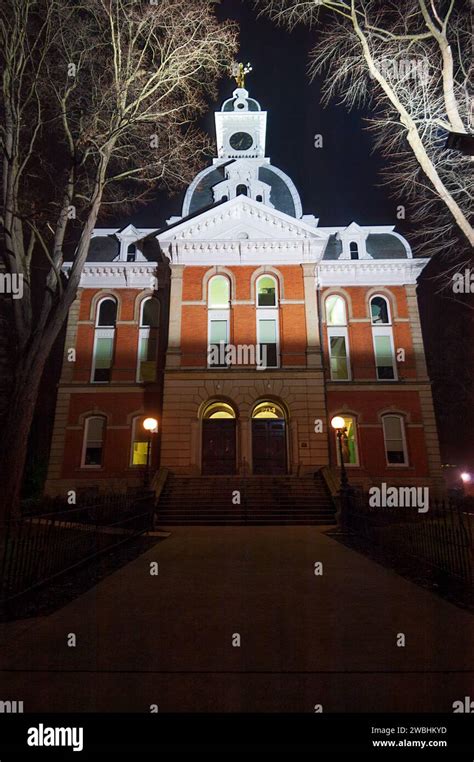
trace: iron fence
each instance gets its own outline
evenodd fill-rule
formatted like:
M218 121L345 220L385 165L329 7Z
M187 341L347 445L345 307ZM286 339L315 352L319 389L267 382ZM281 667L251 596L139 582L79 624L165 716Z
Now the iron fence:
M340 496L340 524L343 529L375 551L387 557L416 561L420 564L441 572L439 576L472 588L473 578L473 540L472 517L464 508L462 500L430 501L429 511L421 514L411 507L405 508L370 507L368 495L351 490Z
M103 553L151 529L153 523L154 493L144 493L137 496L122 494L112 494L95 497L91 502L84 501L72 508L63 501L45 501L44 505L55 509L40 513L37 506L18 519L12 519L3 529L0 542L0 601L4 604L46 583Z

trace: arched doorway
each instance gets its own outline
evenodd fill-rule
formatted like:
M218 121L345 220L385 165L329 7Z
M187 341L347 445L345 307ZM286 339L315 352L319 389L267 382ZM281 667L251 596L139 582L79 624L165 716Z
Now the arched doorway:
M236 412L230 404L220 401L215 401L208 404L203 411L202 420L202 475L231 475L236 473Z
M252 414L252 450L253 474L287 474L286 414L282 407L273 401L263 401L256 405Z

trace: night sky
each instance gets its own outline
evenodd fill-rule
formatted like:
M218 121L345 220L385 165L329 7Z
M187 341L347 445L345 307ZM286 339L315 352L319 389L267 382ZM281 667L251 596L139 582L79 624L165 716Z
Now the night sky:
M320 218L320 225L345 225L354 220L361 224L392 224L396 222L396 206L404 201L389 198L387 189L377 187L381 159L372 153L372 138L363 127L364 114L360 111L348 111L332 102L326 109L321 106L319 98L320 80L310 83L308 75L308 59L313 33L301 25L291 32L256 14L250 1L224 0L218 8L219 17L236 19L240 27L240 49L237 60L252 63L253 70L246 80L246 88L268 113L266 154L274 165L286 172L293 180L301 196L304 212ZM136 224L148 227L162 227L168 217L180 214L184 192L169 199L165 193L159 193L155 202L131 215L131 220ZM209 104L209 112L200 125L214 140L214 114L237 86L232 78L220 81L218 102ZM323 148L314 148L314 134L323 135ZM396 228L403 233L403 227L400 223ZM125 222L121 217L116 223L121 225Z

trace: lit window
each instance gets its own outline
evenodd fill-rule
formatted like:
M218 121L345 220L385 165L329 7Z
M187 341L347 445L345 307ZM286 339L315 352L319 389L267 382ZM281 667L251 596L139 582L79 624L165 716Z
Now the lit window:
M358 465L358 455L357 434L356 419L352 416L340 415L344 420L345 431L342 436L342 452L344 464L350 466L354 466ZM340 457L338 437L335 431L336 442L337 460L340 466Z
M326 310L326 314L330 368L331 380L344 381L350 380L349 345L349 341L347 325L347 317L345 300L336 293L327 297L325 304Z
M142 301L140 312L140 319L138 353L137 381L142 382L152 382L156 381L157 366L158 338L160 307L159 301L155 298L151 297Z
M266 275L259 278L257 282L257 307L276 307L277 301L277 286L275 278Z
M372 326L372 331L374 351L377 380L396 380L396 370L393 334L391 324L389 304L386 298L382 296L373 296L370 301L370 310Z
M408 461L403 416L395 415L385 415L382 420L387 464L392 465L406 465Z
M132 424L132 436L131 459L131 466L146 466L147 460L147 453L149 442L149 438L143 426L144 417L134 417Z
M336 380L349 380L349 369L347 349L347 337L343 334L337 336L334 332L329 337L330 366L331 372L331 379Z
M103 454L103 447L105 423L105 418L101 416L94 416L86 419L84 430L84 434L83 451L81 465L84 467L98 468L102 466Z
M216 275L211 278L208 285L208 352L207 361L208 367L227 367L226 356L226 348L230 338L230 282L227 277L220 275Z
M211 278L209 282L209 288L208 307L214 309L216 308L225 309L229 308L230 294L230 283L228 278L224 276L218 275Z
M116 317L117 313L117 305L116 301L110 298L105 298L99 304L97 310L91 381L98 383L105 383L110 381L114 349Z
M340 295L329 295L326 300L326 320L328 325L344 326L347 324L345 300Z

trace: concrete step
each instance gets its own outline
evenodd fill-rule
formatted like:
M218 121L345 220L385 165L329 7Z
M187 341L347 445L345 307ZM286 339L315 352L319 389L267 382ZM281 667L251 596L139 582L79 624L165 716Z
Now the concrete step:
M266 525L327 524L334 523L334 508L325 484L321 477L295 477L281 476L243 478L239 476L212 477L181 477L170 474L157 507L157 520L160 525L236 525L245 524ZM241 505L234 505L231 500L235 491L241 492Z

